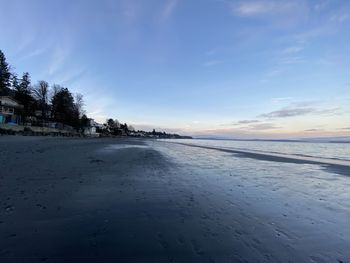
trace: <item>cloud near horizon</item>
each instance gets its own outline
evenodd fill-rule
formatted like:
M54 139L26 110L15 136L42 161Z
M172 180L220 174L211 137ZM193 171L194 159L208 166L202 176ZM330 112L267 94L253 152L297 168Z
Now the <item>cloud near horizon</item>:
M260 122L259 120L240 120L242 121L238 121L237 124L250 124Z
M310 132L315 132L324 131L324 129L317 128L313 128L311 129L307 129L303 131Z
M267 113L263 113L265 114L258 115L258 117L263 118L282 118L300 116L309 114L315 112L315 109L311 108L285 108L283 109L274 111Z
M279 110L273 111L266 113L258 115L259 118L269 118L267 119L285 118L294 117L307 115L311 114L320 116L323 115L338 115L343 114L343 112L340 107L327 108L323 109L310 107L306 107L303 105L308 105L308 103L302 104L304 103L300 103L300 107L286 107Z
M245 129L257 131L272 130L281 128L282 127L275 125L277 124L269 123L260 123L256 124L250 125Z

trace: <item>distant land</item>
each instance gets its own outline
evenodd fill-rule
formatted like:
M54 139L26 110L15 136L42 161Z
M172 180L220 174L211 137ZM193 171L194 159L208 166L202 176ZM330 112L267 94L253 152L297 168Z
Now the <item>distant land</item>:
M315 142L330 143L350 143L350 137L345 136L339 137L323 137L307 138L287 139L248 139L228 138L224 137L208 136L194 136L193 139L208 140L219 140L240 141L257 141L278 142L310 142L317 143Z

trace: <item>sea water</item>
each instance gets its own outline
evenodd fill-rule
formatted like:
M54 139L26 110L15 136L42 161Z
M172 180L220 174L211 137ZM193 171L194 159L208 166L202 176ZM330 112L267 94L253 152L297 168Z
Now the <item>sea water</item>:
M177 140L167 140L169 141L204 146L215 147L219 148L236 150L260 152L266 154L281 154L293 156L300 156L330 159L350 161L350 143L334 143L312 142L300 142L264 141L248 141L226 140L215 140L193 139L179 139Z

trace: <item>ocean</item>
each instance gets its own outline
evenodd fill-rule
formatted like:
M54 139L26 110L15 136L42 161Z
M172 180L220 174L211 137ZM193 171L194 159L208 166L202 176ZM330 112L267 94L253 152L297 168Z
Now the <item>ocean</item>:
M291 157L307 157L325 159L333 160L350 161L350 143L334 143L312 142L300 142L268 141L248 141L226 140L190 139L181 139L177 140L167 140L173 142L213 147L224 149L228 149L251 152L252 151L267 155L272 154L279 154Z

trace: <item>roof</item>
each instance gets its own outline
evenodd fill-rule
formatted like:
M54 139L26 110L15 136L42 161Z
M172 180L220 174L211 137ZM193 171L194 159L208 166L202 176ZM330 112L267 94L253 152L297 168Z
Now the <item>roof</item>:
M19 102L11 97L7 96L0 96L0 104L6 106L19 107L23 107Z

